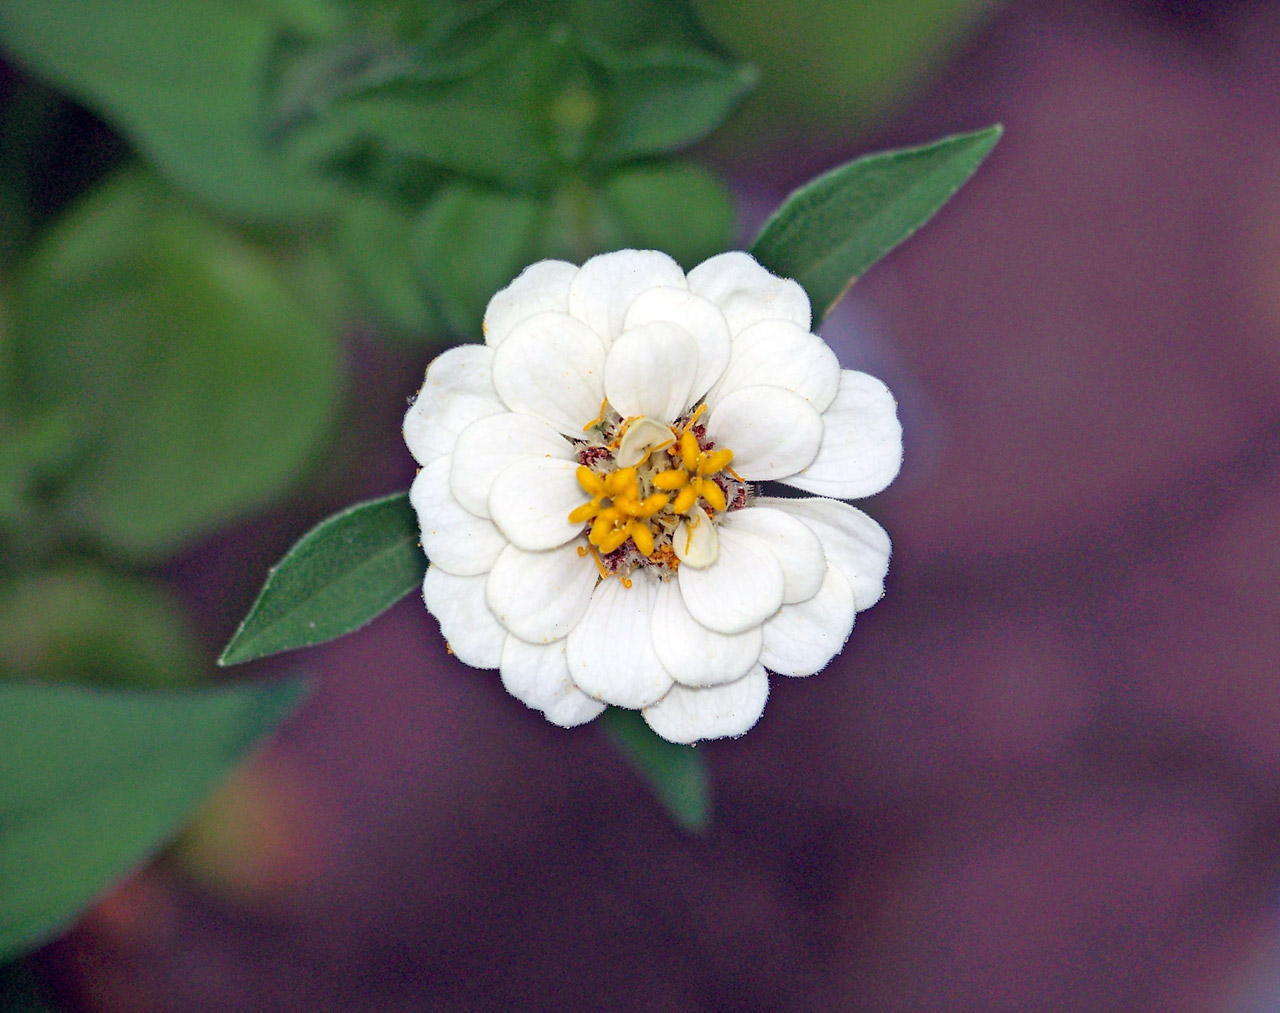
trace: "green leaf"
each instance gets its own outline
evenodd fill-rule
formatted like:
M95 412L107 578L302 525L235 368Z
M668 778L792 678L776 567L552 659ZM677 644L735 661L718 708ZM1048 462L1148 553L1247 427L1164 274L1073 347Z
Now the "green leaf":
M178 830L204 796L270 731L300 703L308 688L304 681L294 680L262 685L230 685L198 692L169 693L111 692L80 687L0 684L0 961L49 940L109 886L151 855Z
M28 266L15 290L12 338L24 411L35 414L70 406L94 442L56 504L65 523L141 560L155 559L277 494L300 473L325 434L336 403L339 365L335 339L284 281L276 263L215 222L189 208L151 178L131 172L107 182L58 225Z
M512 280L529 261L545 218L545 208L533 199L461 183L446 186L426 209L414 230L412 253L424 280L442 306L448 324L456 334L479 338L484 310L492 295Z
M668 253L687 269L728 248L733 238L735 222L732 197L715 176L697 166L688 163L667 162L626 169L609 178L601 187L604 204L618 222L623 247L658 249Z
M710 777L703 754L697 752L695 747L674 744L663 739L650 729L638 711L609 707L600 718L605 729L627 761L645 781L676 824L688 832L699 834L709 829L711 819Z
M43 0L0 0L0 39L17 60L106 116L171 179L235 215L264 220L288 220L318 214L333 196L335 188L283 148L269 144L263 121L263 78L278 26L266 10L212 0Z
M404 492L355 505L321 522L299 540L270 573L254 605L218 660L220 665L229 665L339 637L368 623L421 584L425 571L416 518Z
M865 131L868 122L902 109L910 94L939 72L980 26L1004 7L1004 0L772 0L768 3L744 3L740 0L695 0L695 5L714 35L735 53L761 69L761 85L717 140L732 151L780 150L787 139L854 135Z
M0 677L47 681L75 681L134 687L191 684L205 669L183 610L161 585L145 578L127 576L83 562L69 562L36 574L27 573L0 582Z
M427 61L428 53L417 53L415 62L386 81L352 82L321 107L325 115L296 121L283 140L299 159L318 164L350 162L352 150L376 165L389 158L408 159L489 183L499 188L531 193L547 185L557 170L548 145L547 97L566 57L562 48L539 36L522 36L514 25L503 25L474 57L451 62L444 71Z
M390 202L374 197L349 201L343 206L335 234L336 256L351 278L366 310L377 322L388 325L400 332L422 338L434 337L440 328L439 313L416 269L413 257L409 255L415 217Z
M824 319L845 291L865 270L923 225L974 173L1001 136L1002 127L997 125L971 133L952 136L922 147L880 153L861 158L822 175L791 194L763 228L750 251L761 264L777 274L798 280L810 297L816 320Z
M42 482L59 476L71 467L75 455L85 441L83 431L76 425L78 413L66 406L58 406L8 427L0 417L0 531L7 526L20 527L33 513L37 486Z
M605 105L595 148L590 157L592 164L608 166L646 156L669 153L694 143L722 123L756 83L756 72L748 66L734 64L704 51L653 46L633 53L619 53L596 47L587 54L599 67L605 79L602 89Z
M678 48L695 48L718 52L718 43L706 30L689 0L568 0L567 5L574 28L590 40L618 50L631 50L647 45L662 45Z

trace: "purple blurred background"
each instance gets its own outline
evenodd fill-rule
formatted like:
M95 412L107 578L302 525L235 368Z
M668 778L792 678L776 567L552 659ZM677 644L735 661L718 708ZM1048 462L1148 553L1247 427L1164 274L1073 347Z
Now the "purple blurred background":
M902 478L870 507L896 542L886 599L862 616L844 656L811 680L776 679L762 723L742 740L706 745L716 792L714 829L703 839L679 833L595 727L561 732L506 695L495 676L453 662L419 600L406 601L361 634L269 666L318 672L324 688L261 759L225 792L204 835L132 879L39 959L75 1006L110 1011L570 1009L705 1010L1145 1010L1253 1013L1280 1008L1280 57L1280 4L1018 2L994 16L932 81L871 133L780 141L768 154L715 152L738 182L748 217L771 210L792 185L857 153L1002 121L1008 133L980 174L926 229L873 269L823 330L846 365L882 374L900 396L908 449ZM355 497L406 487L413 469L398 440L399 417L425 366L425 351L354 338L351 433L339 441L336 475L300 505L207 544L168 569L216 645L228 637L266 568L307 524Z

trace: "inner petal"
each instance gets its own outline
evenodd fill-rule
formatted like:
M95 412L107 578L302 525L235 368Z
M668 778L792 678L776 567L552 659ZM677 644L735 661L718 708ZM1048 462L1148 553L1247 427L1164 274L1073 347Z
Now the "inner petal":
M671 445L675 439L670 426L646 416L641 416L630 420L614 458L618 466L622 468L633 467L654 453Z
M509 412L502 412L476 421L461 432L453 452L450 482L453 493L465 508L478 516L489 517L488 501L493 481L503 469L518 460L552 458L569 460L573 458L572 445L544 421L531 416Z
M698 348L698 366L690 393L690 401L695 401L709 390L724 370L730 359L731 340L728 325L718 307L710 301L682 288L661 287L642 292L633 302L624 322L624 331L646 324L666 321L679 325L695 337Z
M671 421L681 415L686 407L699 362L697 342L682 326L667 322L655 322L626 330L613 344L609 351L604 371L605 393L609 402L623 417L644 416Z
M623 250L594 256L585 262L572 282L569 292L569 312L587 325L596 333L607 348L621 332L625 316L636 297L647 289L658 287L687 288L684 272L672 258L658 251Z
M655 591L653 578L640 575L629 588L618 579L603 580L597 586L583 618L570 634L567 643L567 654L571 678L586 694L603 702L632 709L645 707L661 699L672 685L672 678L658 659L652 644L652 604Z
M762 643L760 628L754 627L742 633L730 635L714 632L696 621L685 605L677 583L673 581L658 582L653 615L653 633L655 650L664 666L679 683L690 686L708 686L732 681L742 676L759 660Z
M505 467L492 482L488 504L489 512L499 530L514 544L531 551L551 549L566 543L579 533L581 526L570 521L569 516L582 501L582 492L576 477L578 466L576 461L545 457L519 459Z
M603 395L604 347L598 337L584 324L563 313L547 312L530 317L514 328L493 355L493 382L498 394L510 409L543 419L560 432L575 438L581 437L584 424L597 416Z
M720 552L715 562L704 570L682 565L678 571L679 586L688 610L698 622L714 631L729 634L739 633L749 629L775 613L783 603L784 575L776 556L766 541L751 533L722 526L720 530Z
M597 578L594 568L578 554L579 543L544 552L527 552L515 546L508 546L499 556L488 576L485 588L485 601L499 623L510 632L531 643L548 643L566 636L580 621L588 606Z
M756 481L785 478L794 475L815 459L822 441L823 419L804 397L779 387L759 385L739 389L725 397L708 417L707 434L720 446L730 447L734 450L733 468L746 479Z
M841 371L836 354L822 339L788 321L770 320L751 325L734 339L731 358L721 378L706 399L713 409L720 399L740 388L760 384L782 387L801 395L819 412L825 411L837 394Z

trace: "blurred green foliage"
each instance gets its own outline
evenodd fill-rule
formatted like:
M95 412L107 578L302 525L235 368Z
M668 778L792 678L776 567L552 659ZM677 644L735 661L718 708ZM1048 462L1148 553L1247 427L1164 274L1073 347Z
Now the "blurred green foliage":
M110 685L157 686L193 683L203 676L205 665L185 614L170 594L154 581L80 560L65 560L48 569L0 579L0 671L15 679L51 681L72 681Z
M92 690L81 687L0 684L0 762L5 788L0 797L0 959L14 957L58 931L92 898L167 840L191 814L205 795L243 759L247 752L297 706L308 691L307 683L284 679L268 685L233 685L203 691L165 694Z
M846 137L864 129L893 110L941 68L943 64L1006 0L773 0L749 4L736 0L693 0L694 6L718 38L760 69L762 85L717 139L718 148L756 150L760 136L793 139L833 134Z
M720 49L681 0L561 0L541 3L386 0L0 0L0 45L29 76L0 81L0 669L4 797L22 808L1 820L0 861L24 877L0 876L0 941L10 954L48 935L163 837L249 740L283 713L269 693L224 691L196 697L80 696L63 681L166 688L205 680L211 668L171 596L137 568L156 565L232 520L281 496L317 460L334 424L341 384L338 350L345 322L363 318L398 336L437 342L450 332L475 338L487 299L531 260L558 255L580 261L609 247L662 246L690 265L729 246L735 222L729 192L707 171L670 157L716 127L754 84L754 73ZM412 524L390 550L400 573L393 600L421 578ZM94 110L126 143L72 106L60 92Z
M74 442L75 465L64 476L52 505L62 526L91 535L130 559L155 560L281 491L307 461L329 422L338 392L337 340L285 283L271 260L207 215L190 207L152 176L134 171L114 178L98 188L44 240L14 284L12 322L18 410L37 418L59 410L74 419L66 438Z
M197 799L297 698L293 685L176 696L97 694L55 682L171 686L204 680L210 667L171 596L142 571L283 494L320 459L341 395L339 348L345 324L363 319L387 334L438 345L451 333L476 340L486 300L530 261L628 247L664 248L687 267L731 245L735 222L731 195L712 173L676 155L714 130L753 88L757 77L702 26L766 68L768 91L739 141L806 122L847 124L873 115L943 53L990 4L941 0L732 4L714 1L635 0L0 0L0 45L22 76L0 80L0 681L0 879L0 949L12 954L45 938L173 831ZM706 819L708 790L701 754L657 749L624 716L614 734L678 820L695 829ZM410 583L403 536L391 548L397 595Z

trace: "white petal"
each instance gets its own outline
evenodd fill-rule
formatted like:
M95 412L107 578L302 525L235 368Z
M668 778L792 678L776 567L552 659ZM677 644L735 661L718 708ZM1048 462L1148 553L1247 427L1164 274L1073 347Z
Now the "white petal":
M720 551L717 560L704 570L681 565L677 577L684 601L693 617L701 624L717 632L729 634L744 632L775 613L782 604L784 585L783 572L776 556L766 541L745 530L740 531L723 524L719 528Z
M670 446L676 441L671 427L647 416L640 416L632 419L621 439L614 458L618 468L634 467L653 453Z
M836 354L822 339L787 321L764 321L748 328L734 338L730 362L706 401L714 409L717 402L734 391L747 386L762 384L785 388L801 395L820 413L830 405L837 393L841 372Z
M703 507L696 505L686 519L680 521L673 535L673 549L682 566L694 569L705 569L717 561L720 551L718 530Z
M551 723L567 729L592 720L605 709L605 705L588 697L579 690L570 678L564 644L560 641L546 645L530 644L514 636L508 636L501 654L501 680L507 691L531 708L542 712Z
M896 476L902 463L902 430L896 414L896 402L884 383L867 374L844 369L835 400L822 416L823 432L820 447L814 459L797 475L783 479L790 485L821 495L843 498L861 498L883 490Z
M673 742L687 744L709 739L740 736L757 723L763 711L768 695L768 677L763 667L758 665L740 679L725 685L705 688L689 688L676 684L660 702L643 710L644 719L658 735Z
M548 643L566 636L579 622L587 609L598 575L593 561L577 554L578 543L543 552L529 552L509 545L496 560L486 586L486 601L491 612L508 631L531 643Z
M485 603L486 574L466 576L453 575L433 564L428 566L423 586L423 594L427 609L437 620L449 648L455 656L466 664L479 669L498 669L507 631L499 624Z
M654 652L652 633L652 604L655 593L654 580L638 570L629 589L616 577L599 582L583 619L568 636L567 650L570 673L575 683L589 696L620 707L636 709L652 704L662 697L672 685L672 679Z
M491 521L476 516L465 510L454 497L449 487L450 457L444 456L436 459L419 472L410 489L410 501L417 514L420 528L422 547L429 561L456 575L465 576L482 573L490 569L507 542Z
M734 335L762 320L771 319L787 320L808 331L811 325L810 303L802 287L794 281L777 277L758 264L750 255L742 252L729 252L712 258L693 269L688 276L689 289L719 305Z
M598 416L603 395L604 346L589 328L566 314L547 312L526 319L514 328L494 354L493 381L498 394L510 409L543 419L559 431L580 439L585 425Z
M778 387L759 385L740 389L726 396L707 416L707 434L719 448L730 448L734 454L731 468L746 479L753 481L784 478L794 475L813 460L821 443L823 431L822 416L801 396Z
M489 512L498 528L513 544L530 551L548 550L563 545L582 532L583 523L570 523L568 515L590 498L580 487L575 477L578 466L577 461L542 457L521 459L505 467L493 481L489 499Z
M450 485L454 495L464 508L480 517L489 517L488 500L492 485L499 472L516 461L524 459L552 459L575 460L573 447L566 439L544 422L531 416L505 411L473 422L459 436L452 457Z
M530 265L506 287L492 297L486 309L483 324L485 343L492 348L497 348L506 338L517 324L538 313L548 311L568 312L568 295L570 286L578 271L578 267L565 261L547 260Z
M687 686L709 686L737 680L759 661L762 641L760 628L754 626L744 632L731 635L721 634L708 629L694 619L685 605L677 581L657 582L653 616L653 635L655 651L663 665L676 681Z
M419 464L426 465L441 456L451 453L461 430L475 420L505 410L493 384L492 372L493 352L483 345L461 345L446 351L434 359L427 370L422 388L406 412L403 424L403 433L407 446Z
M857 609L861 611L875 604L883 595L891 548L889 536L879 524L865 513L847 504L833 500L817 498L783 498L761 497L755 500L755 507L769 507L791 514L809 526L820 539L828 562L839 568L851 587Z
M757 505L726 514L722 520L722 529L749 532L768 545L778 559L784 575L783 605L803 601L816 594L822 583L827 564L822 545L817 535L800 520L786 513Z
M648 289L659 287L687 288L684 273L677 263L667 255L656 251L622 250L593 257L584 263L569 290L569 312L599 335L607 348L621 332L625 317L636 297Z
M605 366L605 393L611 405L624 417L646 416L673 422L686 408L698 361L697 344L693 337L680 326L663 322L632 328L620 335L609 350Z
M769 670L788 676L805 676L820 672L841 649L852 631L856 611L852 589L840 570L829 564L820 591L807 601L783 607L778 614L762 624L763 648L760 660Z
M634 301L624 320L623 331L645 324L665 321L678 324L696 339L698 347L698 365L689 396L691 403L702 397L722 373L729 361L731 344L729 328L719 308L712 302L684 289L662 287L643 292Z

